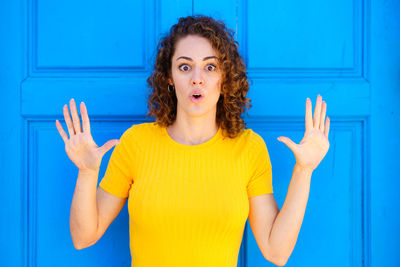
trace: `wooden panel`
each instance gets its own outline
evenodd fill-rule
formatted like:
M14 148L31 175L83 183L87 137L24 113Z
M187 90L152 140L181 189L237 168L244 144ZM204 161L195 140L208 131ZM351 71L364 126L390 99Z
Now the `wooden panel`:
M238 20L246 25L244 30L247 34L244 40L248 48L247 55L249 72L265 77L312 77L317 76L341 78L346 77L360 77L363 72L363 32L364 28L363 5L362 1L308 1L304 2L284 1L260 1L248 0L242 6L247 14L246 19Z
M79 266L83 263L89 263L93 266L130 266L131 262L129 247L129 224L127 203L101 239L94 246L78 251L73 247L69 227L69 219L71 203L77 179L78 170L65 152L64 143L54 125L54 120L43 119L28 121L27 128L29 144L28 157L28 181L26 188L29 206L27 210L29 259L29 266L53 266L56 261L58 266ZM92 120L91 127L93 138L99 146L111 139L120 138L121 134L133 124L140 123L141 121L122 120L115 118L114 120L102 121ZM109 151L102 160L98 182L100 182L105 172L112 151ZM65 122L62 122L66 131Z
M73 97L76 103L83 101L87 104L89 115L100 116L107 116L118 115L122 116L135 115L143 116L147 111L147 98L148 92L145 75L133 78L109 79L103 79L95 78L91 79L45 78L29 78L22 83L21 94L21 101L22 105L21 109L23 116L40 116L45 115L62 116L62 107Z
M102 73L102 76L118 73L145 71L149 69L150 48L154 47L156 29L153 9L154 1L136 1L132 2L126 1L103 2L95 1L42 1L32 0L30 8L31 17L29 30L30 42L30 65L31 75L38 73L46 73L46 76L61 75L65 76L72 73L77 73L81 76L93 75L93 73Z
M346 120L332 123L330 135L330 149L321 163L312 175L311 186L307 207L302 226L295 248L286 266L333 266L363 266L363 260L365 249L363 242L367 234L368 217L363 212L367 207L363 197L366 193L365 185L369 182L365 172L364 162L367 156L362 149L365 131L365 120ZM300 119L281 118L274 121L266 117L255 121L250 120L249 125L264 138L269 151L273 170L273 177L274 195L280 207L283 205L291 178L295 161L292 151L287 146L275 139L282 135L291 138L294 142L299 143L304 135L304 122ZM275 266L264 259L256 243L249 224L247 223L245 235L246 243L246 266ZM333 250L335 255L331 256Z

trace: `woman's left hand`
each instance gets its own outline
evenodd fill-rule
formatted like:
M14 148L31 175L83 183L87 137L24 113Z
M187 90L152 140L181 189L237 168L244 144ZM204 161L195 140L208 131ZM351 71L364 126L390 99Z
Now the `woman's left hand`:
M322 96L318 95L314 112L314 116L312 118L312 104L310 99L307 99L306 104L305 127L305 133L303 138L299 144L297 144L287 137L278 137L278 140L287 145L294 153L296 160L296 164L301 168L306 169L312 172L320 163L328 151L330 145L329 142L328 137L330 125L330 121L329 117L325 118L327 106L326 102L322 100Z

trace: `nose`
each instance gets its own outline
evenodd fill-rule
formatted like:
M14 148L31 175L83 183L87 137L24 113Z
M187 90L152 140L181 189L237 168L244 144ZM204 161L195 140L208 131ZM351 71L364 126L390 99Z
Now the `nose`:
M203 85L204 82L203 79L201 72L202 71L198 68L194 68L193 72L191 73L193 73L191 81L192 85Z

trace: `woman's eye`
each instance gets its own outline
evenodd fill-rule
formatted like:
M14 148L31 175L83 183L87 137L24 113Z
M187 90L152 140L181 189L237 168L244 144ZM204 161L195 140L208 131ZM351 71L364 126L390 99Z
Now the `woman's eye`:
M206 65L208 66L206 67L208 71L215 71L216 70L216 66L212 64L208 64L210 65Z
M185 64L183 64L179 66L179 69L182 71L187 71L191 68L187 65Z

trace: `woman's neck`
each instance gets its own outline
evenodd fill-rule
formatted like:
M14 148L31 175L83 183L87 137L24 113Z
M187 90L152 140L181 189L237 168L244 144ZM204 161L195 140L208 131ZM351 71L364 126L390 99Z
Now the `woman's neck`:
M196 145L201 144L209 140L214 137L217 132L219 128L216 122L216 120L206 119L202 117L197 118L193 118L186 120L177 118L173 124L167 127L167 131L170 137L177 142L182 144L189 145Z

